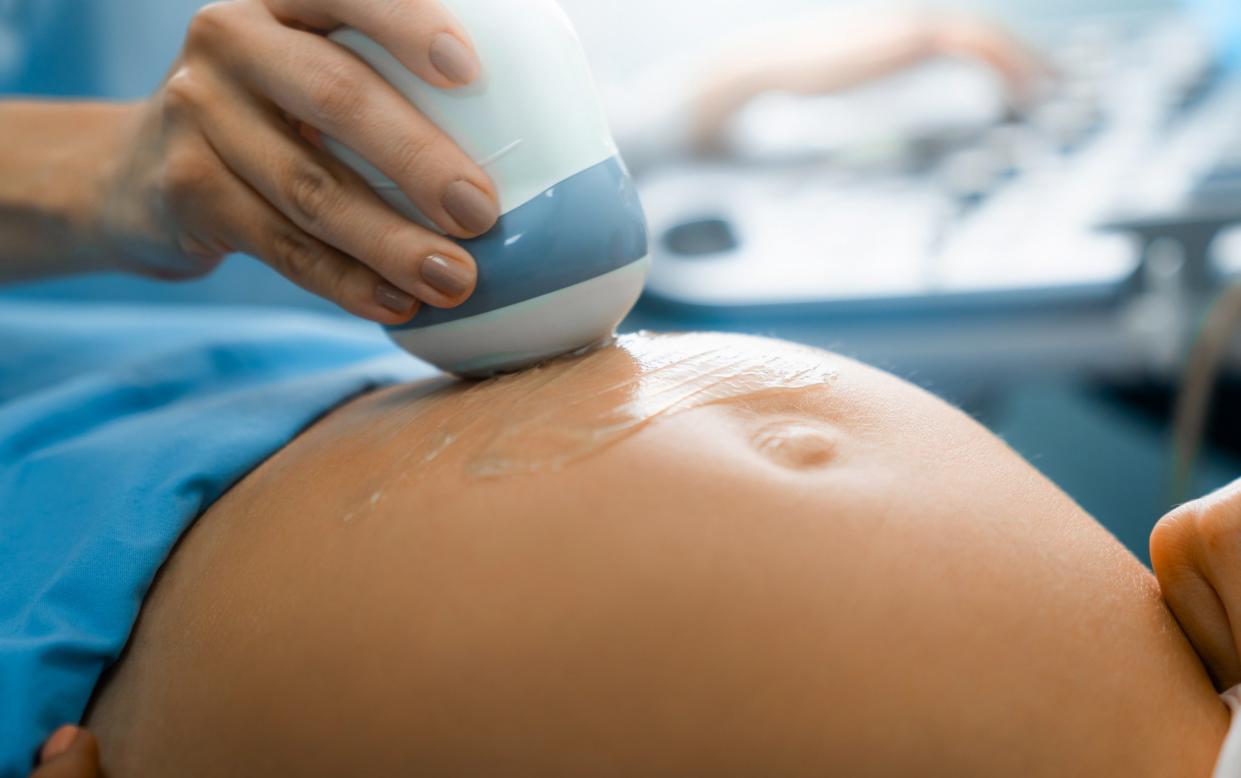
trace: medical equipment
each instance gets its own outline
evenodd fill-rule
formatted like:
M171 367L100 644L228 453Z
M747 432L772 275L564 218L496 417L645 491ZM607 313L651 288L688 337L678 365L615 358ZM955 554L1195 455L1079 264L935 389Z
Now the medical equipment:
M957 61L936 62L850 93L811 97L779 93L757 99L737 118L728 138L733 159L692 161L653 171L639 182L651 219L655 268L648 286L649 300L678 315L767 321L796 312L802 320L930 312L948 315L1002 307L1008 310L1085 303L1108 307L1132 292L1146 259L1144 242L1183 222L1202 222L1195 199L1210 198L1218 225L1193 231L1207 242L1228 222L1241 222L1235 145L1241 133L1241 78L1218 69L1208 42L1187 22L1163 15L1073 20L1049 48L1059 77L1021 111L1005 110L994 76L975 65ZM1205 250L1190 259L1206 266Z
M646 224L637 193L613 141L583 50L569 21L554 0L448 0L444 3L469 32L483 66L483 75L472 86L442 91L417 78L375 42L353 29L338 30L331 38L359 55L392 84L490 174L498 190L502 216L495 229L480 238L461 242L479 264L479 285L470 300L453 310L423 309L411 323L388 330L395 341L407 351L449 372L475 377L519 369L606 340L638 300L649 268ZM358 172L397 210L428 227L433 227L394 183L356 154L333 141L330 149Z

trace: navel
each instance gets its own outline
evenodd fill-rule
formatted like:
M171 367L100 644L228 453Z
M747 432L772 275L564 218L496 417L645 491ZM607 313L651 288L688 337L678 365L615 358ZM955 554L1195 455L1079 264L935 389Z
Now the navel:
M836 459L838 442L833 430L825 425L802 419L773 421L763 425L750 439L754 449L768 460L781 467L801 471L825 468Z

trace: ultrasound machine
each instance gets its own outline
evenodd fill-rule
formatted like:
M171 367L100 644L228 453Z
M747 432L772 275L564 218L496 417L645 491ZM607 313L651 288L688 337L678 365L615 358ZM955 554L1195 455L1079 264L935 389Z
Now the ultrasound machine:
M1055 74L1039 95L1014 107L981 69L957 61L939 62L848 94L813 98L773 95L756 100L732 126L729 158L682 163L643 174L638 183L651 221L654 267L647 293L630 326L758 330L844 351L925 379L951 395L971 391L949 384L984 364L997 383L1037 374L1175 376L1204 308L1241 268L1233 226L1241 225L1241 70L1228 67L1201 29L1183 15L1123 14L1074 20L1043 42Z

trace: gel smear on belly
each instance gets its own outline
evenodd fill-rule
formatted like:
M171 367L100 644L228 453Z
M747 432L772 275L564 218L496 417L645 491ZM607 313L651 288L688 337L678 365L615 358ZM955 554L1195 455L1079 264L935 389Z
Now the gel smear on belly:
M763 339L742 340L706 334L658 335L639 333L623 336L607 347L577 356L554 360L521 373L472 384L455 383L441 388L419 389L421 397L402 397L377 433L381 441L401 440L398 468L408 480L417 480L432 463L460 468L467 478L484 480L559 471L612 446L658 420L708 406L764 396L820 390L837 382L836 369L819 354L774 349ZM753 443L756 449L787 465L806 470L831 458L831 450L820 431L784 419L765 425Z
M615 145L582 48L570 21L554 0L441 0L469 33L482 64L482 75L468 87L443 91L420 80L373 40L348 27L332 34L331 39L363 58L490 174L498 190L502 217L488 234L461 243L477 260L480 280L473 296L458 309L422 309L411 323L388 329L393 340L412 354L448 372L473 378L521 369L609 338L640 296L649 268L647 225L637 193ZM325 139L330 150L361 175L395 210L429 228L436 229L391 180L341 143Z

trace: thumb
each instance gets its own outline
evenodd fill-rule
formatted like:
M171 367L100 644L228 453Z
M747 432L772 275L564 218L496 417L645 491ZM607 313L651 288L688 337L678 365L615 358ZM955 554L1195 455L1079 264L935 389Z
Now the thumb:
M90 732L72 725L65 725L59 729L47 740L40 754L40 766L31 774L30 778L99 778L102 774L100 766L98 744L95 738Z
M1210 496L1181 506L1160 521L1151 535L1151 561L1165 599L1182 628L1220 689L1227 689L1241 682L1241 654L1238 650L1241 622L1241 481Z

